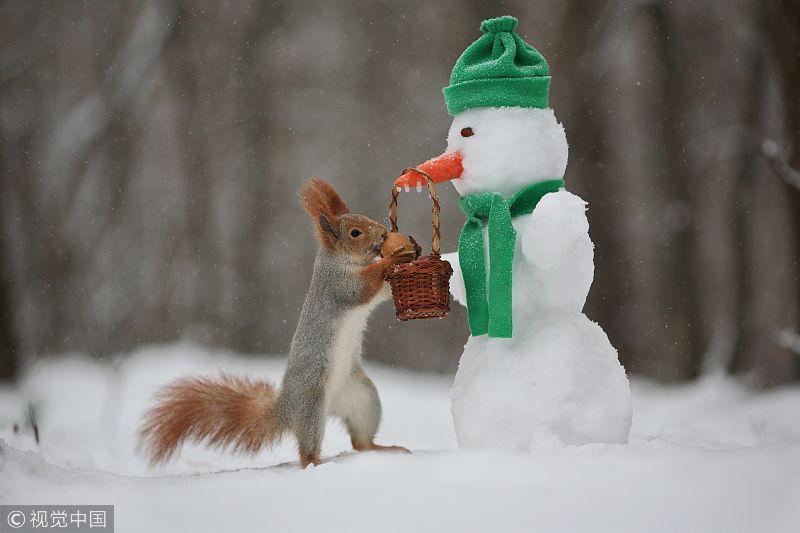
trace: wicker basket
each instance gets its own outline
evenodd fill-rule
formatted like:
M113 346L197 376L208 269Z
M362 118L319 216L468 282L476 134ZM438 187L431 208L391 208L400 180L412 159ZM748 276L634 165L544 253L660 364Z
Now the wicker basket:
M415 170L426 178L432 203L432 222L433 230L431 255L419 257L413 261L394 265L388 268L385 277L391 286L397 319L402 321L426 318L441 318L447 315L450 309L449 280L453 272L451 265L440 257L440 229L439 216L440 208L438 196L430 176L417 168L412 167L403 171ZM397 219L397 201L400 191L393 186L390 208L391 232L398 232Z

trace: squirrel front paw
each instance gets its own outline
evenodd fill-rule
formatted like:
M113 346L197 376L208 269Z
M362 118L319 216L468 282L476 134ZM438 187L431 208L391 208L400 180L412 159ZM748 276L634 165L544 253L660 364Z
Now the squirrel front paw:
M409 240L412 244L414 248L416 259L420 256L422 252L422 248L419 244L414 238L413 236L408 236Z
M417 256L416 250L412 250L400 248L394 250L381 259L386 263L386 267L394 265L413 261Z
M389 259L386 264L395 264L412 261L418 257L421 252L421 248L417 242L412 237L402 235L396 232L391 232L386 237L381 247L381 256L385 259Z

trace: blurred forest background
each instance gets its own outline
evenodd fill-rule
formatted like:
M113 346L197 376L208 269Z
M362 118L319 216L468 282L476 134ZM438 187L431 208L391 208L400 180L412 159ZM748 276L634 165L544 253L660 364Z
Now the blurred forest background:
M6 0L0 8L0 373L7 379L36 356L80 350L103 357L149 343L186 339L243 352L285 354L305 294L315 250L311 229L295 199L298 186L307 176L325 176L337 186L353 210L386 220L391 180L404 168L442 152L449 121L441 94L457 56L477 37L481 19L511 13L520 19L519 33L546 56L552 71L551 105L566 128L571 147L566 186L589 202L590 233L596 245L596 279L585 311L605 328L628 371L671 382L726 369L761 387L800 378L800 0L592 0L423 2L358 0L325 2L229 0L58 1ZM447 320L396 323L389 303L374 316L366 345L369 358L423 370L453 371L467 334L465 313L458 307ZM426 241L431 208L425 196L412 195L401 203L403 229ZM444 251L454 250L462 220L454 189L443 189Z

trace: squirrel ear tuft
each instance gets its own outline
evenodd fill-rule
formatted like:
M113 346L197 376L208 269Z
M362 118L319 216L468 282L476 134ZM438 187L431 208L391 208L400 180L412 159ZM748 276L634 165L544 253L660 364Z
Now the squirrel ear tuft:
M319 214L328 210L327 205L317 188L315 187L313 182L305 183L298 192L298 197L301 205L309 215L315 221L319 218Z
M319 178L312 178L309 183L317 190L328 206L330 211L335 217L344 214L349 213L349 210L345 203L331 184L324 180Z
M338 225L338 213L333 210L331 202L326 186L338 197L333 188L322 180L312 179L301 188L298 195L302 205L314 223L318 238L323 245L329 248L333 247L338 239L338 233L335 229ZM340 198L341 205L336 209L346 208ZM321 188L320 183L326 184Z

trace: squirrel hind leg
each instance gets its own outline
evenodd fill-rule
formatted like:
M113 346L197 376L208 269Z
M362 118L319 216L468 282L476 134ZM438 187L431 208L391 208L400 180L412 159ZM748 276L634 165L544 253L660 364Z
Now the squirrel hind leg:
M347 381L333 400L331 407L331 414L341 419L353 443L354 449L358 449L355 444L364 445L372 442L378 430L382 414L382 410L378 392L374 384L366 374L360 365L356 365Z
M299 457L300 464L302 469L306 469L310 465L318 466L327 462L321 459L320 459L319 455L315 456L310 453L306 452L307 453L300 452Z
M359 442L352 440L353 449L358 452L378 451L381 452L392 452L409 454L413 453L410 450L402 446L396 445L382 445L376 444L371 440L364 442Z
M354 370L347 384L335 400L332 413L341 418L350 436L353 449L358 452L371 451L387 451L411 453L408 449L401 446L386 446L375 444L374 439L380 425L382 413L382 409L378 391L371 379L367 376L362 367L358 366Z

